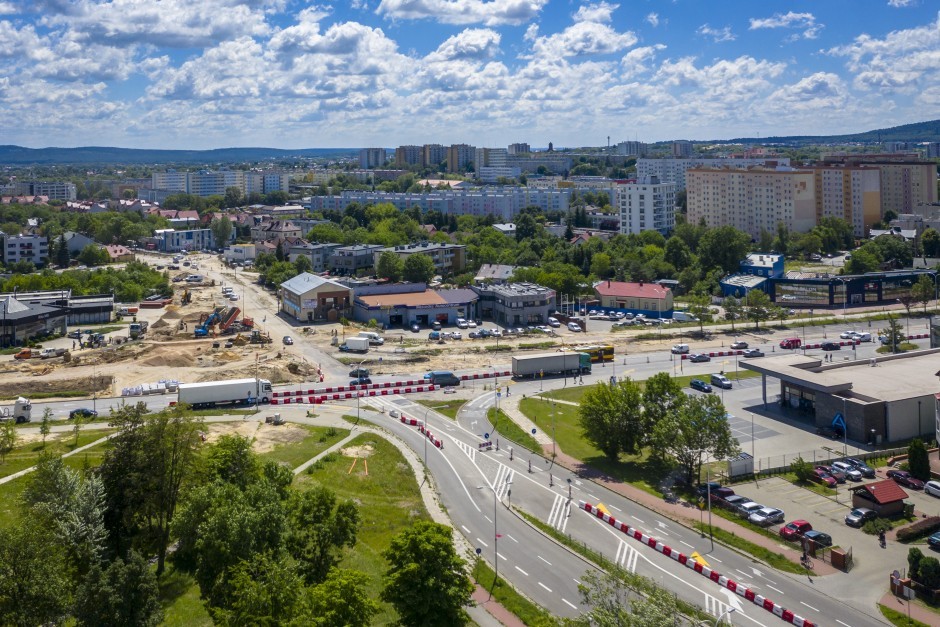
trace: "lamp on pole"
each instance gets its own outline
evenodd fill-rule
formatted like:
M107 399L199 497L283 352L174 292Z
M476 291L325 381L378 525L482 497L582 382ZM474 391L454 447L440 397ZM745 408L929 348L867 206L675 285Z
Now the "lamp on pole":
M918 400L918 438L921 438L923 433L922 429L921 418L921 400Z
M716 627L721 624L724 618L729 615L736 611L736 608L730 607L718 617L713 625Z
M361 417L360 408L360 400L362 396L362 390L357 390L357 424L358 426ZM361 370L363 364L368 360L364 358L359 364L356 369L357 375L357 381L362 378ZM426 460L426 451L425 453L425 462Z
M498 562L499 558L498 549L498 540L500 536L498 532L498 510L497 485L495 480L491 488L493 493L494 515L493 519L494 527L494 559L493 563L494 569L494 577L493 588L495 588L498 578ZM507 487L513 483L506 477L505 484ZM490 486L482 485L476 488L482 490ZM489 598L492 598L492 587L489 593Z

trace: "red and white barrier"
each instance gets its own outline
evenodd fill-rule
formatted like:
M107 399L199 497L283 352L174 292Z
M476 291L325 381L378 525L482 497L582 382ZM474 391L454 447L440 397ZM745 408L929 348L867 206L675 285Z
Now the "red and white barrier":
M281 390L272 392L272 397L276 399L283 399L296 396L309 396L349 392L353 391L394 390L401 388L409 388L405 392L421 391L421 386L427 386L428 379L406 380L357 385L335 386L320 388L312 388L304 390ZM476 373L469 375L461 375L462 380L491 378L500 376L507 377L511 375L511 371L491 371L493 372ZM414 387L418 386L417 391Z
M625 523L618 521L612 516L603 512L593 505L580 500L579 507L629 536L650 547L670 558L704 576L787 622L800 627L816 627L816 624L795 614L791 611L753 591L746 586L736 582L693 559L665 545L661 542L631 527Z
M425 384L413 387L405 388L396 388L389 390L384 389L380 390L365 390L345 392L336 392L329 394L320 394L308 396L306 402L310 404L321 404L329 400L344 400L356 398L361 393L363 398L379 395L428 392L436 390L438 386L431 384ZM305 402L302 396L287 395L282 393L280 397L271 398L270 405L287 404L299 404ZM314 390L308 390L308 394L315 392Z
M417 430L426 437L436 447L443 450L443 443L441 439L434 436L430 430L426 429L424 422L415 418L410 418L403 414L400 414L400 422L404 424L417 427Z

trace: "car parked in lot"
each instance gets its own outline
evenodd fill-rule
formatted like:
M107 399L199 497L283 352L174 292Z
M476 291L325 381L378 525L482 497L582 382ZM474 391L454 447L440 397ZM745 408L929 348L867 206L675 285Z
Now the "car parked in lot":
M702 353L696 353L698 354L693 354L689 356L689 361L694 363L705 362L710 362L711 360L710 356L706 354Z
M766 354L759 349L755 348L749 349L744 351L743 356L747 358L751 358L762 357Z
M826 351L837 351L841 350L841 346L838 342L828 341L826 342L822 342L820 345L821 350Z
M831 464L832 469L842 473L849 479L853 481L862 481L862 473L852 465L850 463L843 461L836 461Z
M745 496L737 494L734 494L723 499L728 508L734 511L738 511L738 508L743 504L751 502L751 499Z
M420 331L420 326L416 323L415 323L411 325L410 329L412 333L419 333Z
M853 466L861 473L863 477L870 478L875 477L876 473L874 469L863 462L863 461L856 458L845 458L844 461Z
M77 408L69 412L69 419L73 419L78 418L84 419L97 416L99 414L96 410L88 408Z
M846 515L845 520L846 525L858 528L863 526L867 521L877 519L877 513L869 508L855 508Z
M294 342L291 336L284 336L282 341L284 345L292 345L295 343Z
M804 533L804 537L817 547L830 547L833 543L830 535L817 530L811 530Z
M823 465L817 465L816 469L827 473L835 479L839 483L845 483L847 478L846 474L839 471L829 466Z
M780 535L784 540L791 541L797 541L808 531L812 531L812 526L808 521L801 519L797 519L783 526L779 531Z
M725 375L721 374L712 374L710 377L710 382L712 386L718 387L724 389L732 389L732 383Z
M706 393L712 393L712 386L704 381L699 379L692 379L690 382L690 388Z
M763 505L752 501L746 503L740 504L737 508L739 512L743 517L748 518L753 514L757 512L762 509L766 509Z
M933 496L940 497L940 482L932 480L925 483L924 488L924 492Z
M784 512L782 510L775 508L764 507L752 513L748 518L749 522L762 526L770 526L770 525L783 522L785 518Z
M464 329L468 328L468 323L466 319L462 318L457 318L456 322L456 326L460 329Z
M899 484L912 489L923 489L925 484L922 480L914 477L907 471L892 469L886 473L887 477Z
M547 320L549 326L555 328L559 328L561 323L557 320L557 319L553 317L549 317Z
M936 532L927 538L927 542L930 547L934 549L940 549L940 532Z
M817 468L813 471L816 477L817 482L825 484L829 487L835 488L837 484L837 480L826 472Z
M573 322L569 322L567 325L568 330L572 332L580 332L583 330L582 329L577 323Z
M748 347L748 343L744 341L736 341L730 345L730 348L736 350L740 350L747 349Z

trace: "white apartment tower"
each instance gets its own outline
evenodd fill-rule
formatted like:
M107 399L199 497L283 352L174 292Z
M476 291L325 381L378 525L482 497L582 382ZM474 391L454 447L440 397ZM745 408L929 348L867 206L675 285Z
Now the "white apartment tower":
M618 185L615 190L615 203L619 210L620 220L620 234L637 234L643 231L655 230L665 234L671 231L675 225L675 185L671 183L662 183L654 176L635 183Z
M359 162L360 168L369 169L384 167L387 157L385 148L365 148L360 150L359 155Z

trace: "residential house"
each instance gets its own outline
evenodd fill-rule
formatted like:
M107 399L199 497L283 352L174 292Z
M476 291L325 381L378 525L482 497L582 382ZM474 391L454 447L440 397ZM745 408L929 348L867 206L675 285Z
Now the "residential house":
M343 245L336 243L312 243L304 241L291 246L288 251L288 258L292 263L299 257L303 256L309 259L311 263L312 272L321 273L328 271L331 267L330 262L331 257L334 251Z
M381 245L358 244L338 247L331 254L329 263L331 272L352 276L364 269L368 269L371 274L377 262L376 255L378 251L385 250Z
M74 256L81 252L86 247L95 243L94 239L83 234L72 231L68 231L63 234L70 256Z
M113 244L111 245L106 245L105 248L109 255L111 263L128 262L136 260L134 252L124 246Z

